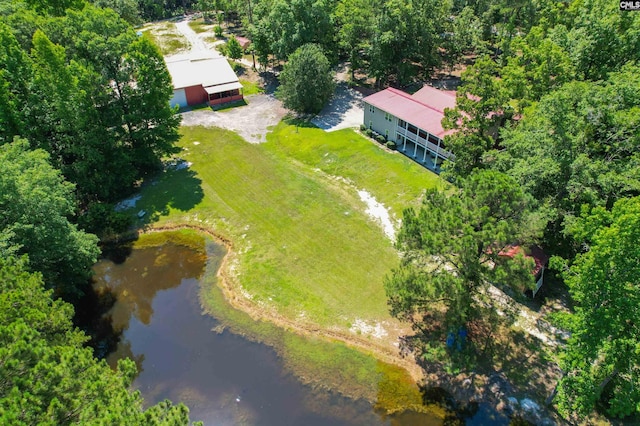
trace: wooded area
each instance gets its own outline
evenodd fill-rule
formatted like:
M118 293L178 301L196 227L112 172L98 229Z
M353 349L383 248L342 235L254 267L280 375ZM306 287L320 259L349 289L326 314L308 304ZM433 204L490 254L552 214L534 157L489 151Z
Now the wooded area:
M158 48L136 32L131 25L199 9L222 21L238 21L251 40L261 65L285 62L301 47L313 43L313 55L323 67L345 59L351 65L352 83L372 80L375 87L408 87L463 68L455 109L446 111L445 126L456 131L444 139L456 162L444 164L444 176L458 187L445 193L430 190L420 211L407 210L397 245L404 257L386 283L392 312L421 326L424 315L436 316L442 329L432 333L424 348L442 351L446 332L464 327L483 331L471 336L470 347L491 336L495 310L482 289L488 281L529 286L531 265L522 258L511 264L500 263L496 256L507 244L539 244L556 257L553 263L575 301L575 311L563 321L572 334L560 362L564 372L555 402L564 417L578 419L598 410L614 417L637 415L640 410L640 304L640 253L636 247L640 201L640 13L620 11L617 3L603 0L552 1L314 0L165 0L160 2L149 0L0 0L0 240L2 311L0 358L18 362L2 364L1 412L18 423L40 422L71 423L109 412L115 421L151 419L161 425L188 422L185 407L162 404L143 411L138 394L126 392L133 366L126 363L115 374L83 348L85 337L71 326L72 309L54 296L75 302L99 253L96 234L103 236L128 228L128 218L115 213L112 203L131 193L141 179L161 169L161 158L175 153L180 119L169 106L173 87ZM73 389L54 386L68 376ZM73 405L82 398L93 402L80 407ZM90 376L72 374L81 368L91 372ZM26 300L19 309L11 300Z

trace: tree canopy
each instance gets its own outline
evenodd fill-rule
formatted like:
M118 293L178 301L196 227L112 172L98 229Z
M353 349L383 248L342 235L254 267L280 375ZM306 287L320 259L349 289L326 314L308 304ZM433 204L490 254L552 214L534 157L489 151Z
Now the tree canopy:
M144 410L139 392L132 392L127 389L135 375L136 369L134 362L128 359L120 362L117 371L113 371L104 360L99 361L94 357L91 349L82 346L87 337L72 326L73 307L60 300L53 300L51 291L45 292L41 274L27 272L25 261L3 256L0 260L0 360L0 412L4 422L16 425L39 424L65 425L70 424L131 424L184 425L189 423L188 410L184 405L174 406L167 401Z
M172 90L170 78L163 59L158 50L147 39L138 37L130 26L111 10L86 5L80 10L69 9L65 15L57 18L37 17L34 27L24 28L28 32L20 36L29 37L29 48L20 45L14 28L0 24L0 35L4 42L0 50L0 60L7 69L0 74L0 96L7 101L0 110L0 123L7 123L0 132L3 141L10 141L15 136L26 136L34 148L41 148L49 152L53 164L60 169L66 178L75 184L80 201L85 206L94 201L115 201L130 190L135 181L152 171L158 170L161 157L176 152L174 144L178 137L177 129L180 119L169 106Z
M515 181L506 175L492 171L476 171L462 183L459 189L450 193L436 189L427 191L420 210L409 209L404 212L402 227L396 244L402 255L400 265L384 282L392 315L412 321L417 330L429 330L425 345L443 346L445 333L472 326L475 321L483 321L487 304L493 307L493 300L487 297L486 288L491 283L506 285L523 290L533 285L532 265L521 256L512 261L503 261L500 255L508 246L515 244L533 232L528 199ZM487 336L470 334L476 341Z
M76 226L69 221L75 210L74 186L65 181L58 170L54 169L48 162L48 154L42 150L31 150L26 140L16 139L14 142L0 145L0 238L0 257L28 254L31 268L42 273L47 284L62 293L73 293L77 291L76 287L88 280L90 268L96 260L99 253L96 236L79 231Z
M280 84L277 93L282 100L285 107L301 113L318 113L333 94L335 86L329 62L319 46L314 44L306 44L295 51L289 58L279 78Z
M618 200L610 211L602 207L598 207L582 216L573 226L577 236L584 240L589 247L588 251L577 256L574 263L563 275L577 306L570 322L572 334L562 359L562 366L565 374L559 385L558 402L560 408L565 415L582 417L590 413L600 401L606 412L615 417L621 417L640 412L640 374L637 369L640 362L640 249L638 243L640 236L640 197Z

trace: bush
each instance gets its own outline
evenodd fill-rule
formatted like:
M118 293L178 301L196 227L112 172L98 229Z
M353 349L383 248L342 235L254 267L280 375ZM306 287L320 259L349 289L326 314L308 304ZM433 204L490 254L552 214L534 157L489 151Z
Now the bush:
M393 141L388 141L386 144L387 148L391 149L392 150L396 150L397 147L395 142Z
M222 37L222 33L223 33L222 29L220 25L216 25L214 28L214 33L218 38Z
M367 128L365 131L366 136L371 137L373 137L373 132L372 130Z
M377 142L381 143L379 144L383 144L387 141L386 140L385 136L381 135L377 135L376 138Z
M360 127L360 131L362 132L366 132L367 128L364 124L361 124Z

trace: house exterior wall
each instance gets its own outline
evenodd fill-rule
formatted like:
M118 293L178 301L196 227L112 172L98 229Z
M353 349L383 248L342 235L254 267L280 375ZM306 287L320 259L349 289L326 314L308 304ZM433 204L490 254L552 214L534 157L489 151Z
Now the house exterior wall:
M171 107L175 107L176 105L182 108L186 107L188 105L185 90L183 89L175 89L173 92L173 96L170 101L170 103Z
M187 104L190 106L195 105L199 105L205 103L207 103L208 99L208 94L200 84L196 86L187 87L184 89L186 94Z
M375 132L382 135L388 135L387 140L395 140L395 131L397 124L397 118L381 109L364 102L364 124L367 128L371 128Z

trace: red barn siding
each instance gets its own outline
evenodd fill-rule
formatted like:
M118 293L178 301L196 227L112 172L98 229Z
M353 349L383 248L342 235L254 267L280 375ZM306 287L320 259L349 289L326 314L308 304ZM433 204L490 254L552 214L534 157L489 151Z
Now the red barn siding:
M188 105L199 105L208 102L208 94L201 85L186 87L185 90L187 102Z

